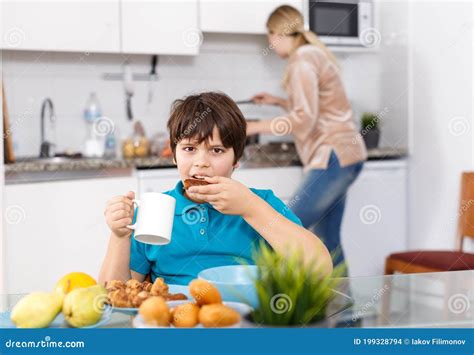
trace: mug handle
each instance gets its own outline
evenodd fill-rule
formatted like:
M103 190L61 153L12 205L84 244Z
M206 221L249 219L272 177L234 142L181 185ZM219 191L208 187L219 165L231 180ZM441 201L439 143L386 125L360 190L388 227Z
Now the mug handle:
M140 200L136 199L135 198L132 202L135 206L136 204L136 214L138 214L138 209L140 205ZM132 230L135 230L136 228L137 222L137 216L135 216L135 223L131 225L127 225L126 228L128 228Z

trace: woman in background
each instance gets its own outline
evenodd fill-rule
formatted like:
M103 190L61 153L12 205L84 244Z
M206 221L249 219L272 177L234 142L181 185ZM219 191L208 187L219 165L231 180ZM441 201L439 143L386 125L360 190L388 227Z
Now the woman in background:
M311 229L324 241L330 252L335 255L334 260L335 265L344 261L344 256L341 245L340 232L348 187L354 182L361 170L367 154L362 138L356 129L353 119L353 113L343 86L337 61L335 57L313 32L305 31L303 17L298 10L290 6L284 5L274 10L267 21L268 39L270 46L280 57L289 60L283 79L283 84L289 99L277 97L267 93L256 94L253 98L254 103L276 105L282 107L288 114L256 122L248 122L247 134L270 133L277 135L289 134L293 136L299 157L304 167L305 177L290 204L291 208L300 219L305 227Z

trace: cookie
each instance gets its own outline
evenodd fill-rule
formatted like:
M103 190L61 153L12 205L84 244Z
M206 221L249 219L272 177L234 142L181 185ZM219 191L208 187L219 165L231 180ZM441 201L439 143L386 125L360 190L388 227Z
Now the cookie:
M201 179L187 179L185 180L184 181L184 186L185 190L189 189L192 186L201 186L210 184L206 181Z

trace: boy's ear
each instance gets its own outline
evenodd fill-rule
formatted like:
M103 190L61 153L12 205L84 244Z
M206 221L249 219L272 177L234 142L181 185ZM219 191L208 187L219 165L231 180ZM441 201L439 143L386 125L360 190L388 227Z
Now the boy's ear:
M234 165L234 169L235 169L239 168L240 164L240 162L236 162Z

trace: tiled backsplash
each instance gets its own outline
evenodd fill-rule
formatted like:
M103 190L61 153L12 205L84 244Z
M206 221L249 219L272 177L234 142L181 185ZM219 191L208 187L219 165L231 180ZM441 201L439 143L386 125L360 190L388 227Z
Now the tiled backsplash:
M42 100L48 96L53 100L57 117L56 130L57 150L61 151L65 149L82 150L86 132L86 124L81 116L90 92L95 90L101 103L103 114L113 120L122 139L131 132L131 124L126 119L123 82L103 80L104 73L121 73L123 61L129 59L134 73L149 73L151 56L131 56L107 54L3 51L3 72L8 106L17 156L31 156L39 153L40 137L40 111ZM148 135L165 130L171 102L188 94L205 90L221 90L235 99L246 99L259 91L266 91L284 96L280 81L285 67L285 62L272 53L267 56L265 49L268 45L264 36L244 35L206 35L199 55L194 57L176 56L160 56L157 71L160 79L153 84L154 98L151 104L147 103L149 83L145 81L134 82L133 108L135 117L143 122ZM346 89L357 115L364 110L381 111L384 106L380 101L381 59L380 53L338 53ZM281 113L279 109L272 107L241 106L245 116L251 118L268 118Z

